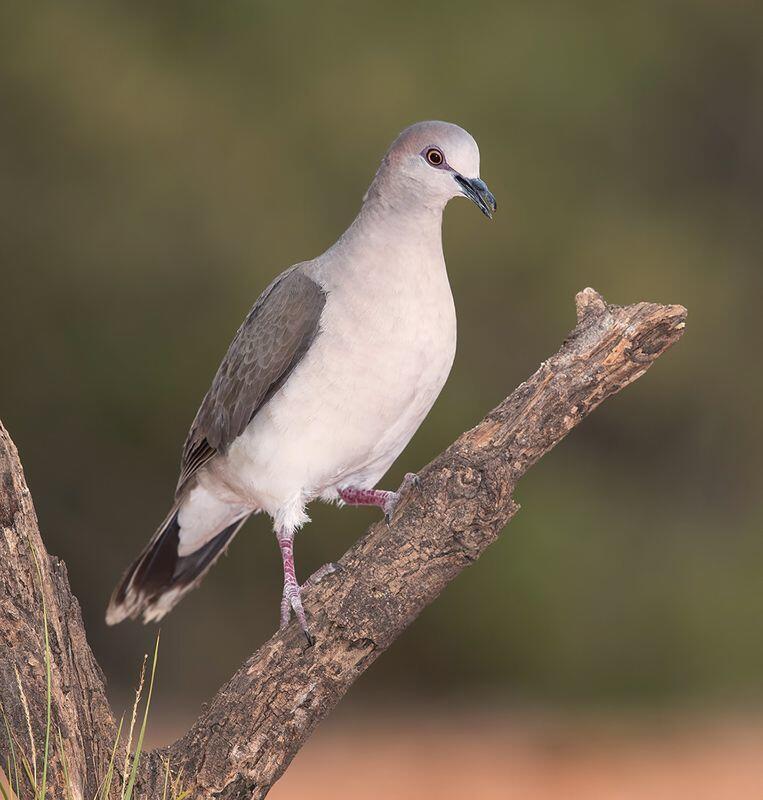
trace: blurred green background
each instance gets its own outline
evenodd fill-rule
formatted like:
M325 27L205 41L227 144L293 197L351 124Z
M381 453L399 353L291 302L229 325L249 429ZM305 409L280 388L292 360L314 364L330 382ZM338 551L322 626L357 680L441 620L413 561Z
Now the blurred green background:
M531 472L516 491L523 508L502 539L427 611L352 693L357 698L453 698L564 706L745 705L760 699L763 688L763 540L760 324L763 277L763 13L760 4L736 2L550 3L367 3L185 2L3 4L0 13L0 291L2 298L0 416L18 444L49 549L66 560L94 648L116 694L134 684L140 657L156 633L132 622L109 630L102 617L113 584L169 509L184 436L231 336L265 284L285 266L321 253L349 223L385 149L400 129L417 120L437 117L464 125L480 142L483 174L500 203L493 225L463 201L446 210L445 247L459 318L459 348L452 376L429 418L383 483L393 488L406 470L417 470L552 354L574 322L573 294L589 284L618 304L646 299L682 303L690 309L686 336L647 376L601 409ZM266 518L255 518L206 580L163 624L159 702L193 711L276 628L281 584L279 555ZM313 522L298 539L297 562L302 576L343 552L377 514L313 506Z

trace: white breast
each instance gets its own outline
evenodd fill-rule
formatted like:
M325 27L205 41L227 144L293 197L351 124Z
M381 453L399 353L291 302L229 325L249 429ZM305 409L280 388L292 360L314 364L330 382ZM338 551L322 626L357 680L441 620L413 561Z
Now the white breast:
M456 347L455 311L438 237L437 247L407 248L406 257L390 265L391 253L377 253L382 263L376 267L347 253L343 270L337 270L335 253L330 277L324 274L318 261L314 272L328 292L319 334L288 380L259 413L214 471L239 498L277 517L285 507L293 509L315 496L332 497L341 486L371 487L375 485L409 441L434 403L450 371Z

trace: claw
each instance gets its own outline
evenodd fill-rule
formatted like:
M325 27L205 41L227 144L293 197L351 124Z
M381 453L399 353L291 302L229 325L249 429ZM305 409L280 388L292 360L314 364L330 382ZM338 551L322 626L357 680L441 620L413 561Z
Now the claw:
M384 515L387 525L390 526L392 518L402 496L411 489L418 489L420 485L420 480L418 474L409 472L405 474L402 482L399 488L396 492L390 492L384 507Z
M280 628L284 630L289 624L293 611L310 646L316 642L308 630L306 617L302 603L300 586L296 579L293 552L294 529L286 529L277 530L277 538L283 561L284 575L284 584L280 612Z
M390 527L392 517L400 500L401 494L400 492L389 492L389 495L383 507L385 523Z
M292 612L293 611L309 646L315 645L315 637L310 633L307 623L305 613L303 609L299 589L296 593L290 588L285 587L281 605L280 630L284 630L290 624Z
M418 490L421 485L421 481L417 473L409 472L405 474L401 487L398 491L401 493L407 489L413 488Z

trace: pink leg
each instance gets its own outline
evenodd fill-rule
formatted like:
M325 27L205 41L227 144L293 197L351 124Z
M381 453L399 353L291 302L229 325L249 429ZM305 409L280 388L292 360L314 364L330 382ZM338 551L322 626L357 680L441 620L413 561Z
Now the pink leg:
M389 522L402 494L412 486L418 486L418 476L414 473L407 473L398 491L393 491L374 489L357 489L350 486L339 490L339 495L342 500L349 505L364 505L380 507L384 512L387 522Z
M343 501L349 505L361 505L376 506L386 510L390 502L396 499L397 493L393 491L373 489L357 489L350 487L339 490L339 495Z
M283 561L284 581L283 595L281 605L280 628L285 628L289 623L292 609L293 610L308 641L312 645L314 640L308 629L306 618L302 603L300 588L296 578L293 552L294 530L280 529L276 534Z

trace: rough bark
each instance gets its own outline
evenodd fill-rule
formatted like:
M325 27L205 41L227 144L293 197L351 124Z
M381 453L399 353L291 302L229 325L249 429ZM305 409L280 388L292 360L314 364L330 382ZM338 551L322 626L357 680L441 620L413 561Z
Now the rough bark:
M683 307L641 303L625 307L608 306L596 292L587 288L576 297L578 323L557 352L474 428L466 432L420 472L421 486L405 495L389 526L377 522L340 560L341 569L305 592L304 602L317 643L309 648L295 624L276 634L251 656L220 691L185 736L164 751L147 754L141 765L138 797L161 798L162 757L169 756L174 767L182 770L193 797L226 800L264 797L317 725L339 701L351 685L445 587L493 542L518 508L511 494L524 473L606 398L638 378L683 332L686 314ZM0 425L0 616L0 697L15 731L26 730L26 716L19 694L16 670L26 691L32 726L39 737L45 718L45 673L41 635L39 583L30 547L38 553L51 631L54 718L66 743L69 770L80 797L92 797L107 760L116 728L105 697L103 678L87 643L78 605L71 593L63 563L46 553L16 451L5 430ZM60 769L55 758L50 783L58 788L49 796L61 797ZM0 755L7 749L0 738Z
M37 518L16 449L4 427L0 424L0 700L11 730L16 734L30 761L36 750L39 781L41 779L47 700L43 614L43 601L47 613L51 660L52 762L48 772L49 797L62 798L63 775L53 736L59 732L66 743L66 757L75 792L72 796L92 798L96 791L96 776L108 759L116 731L112 714L106 697L104 677L88 645L79 605L71 591L65 564L58 558L48 555L40 535ZM6 767L9 750L4 723L0 723L0 767ZM30 745L29 727L36 746Z

